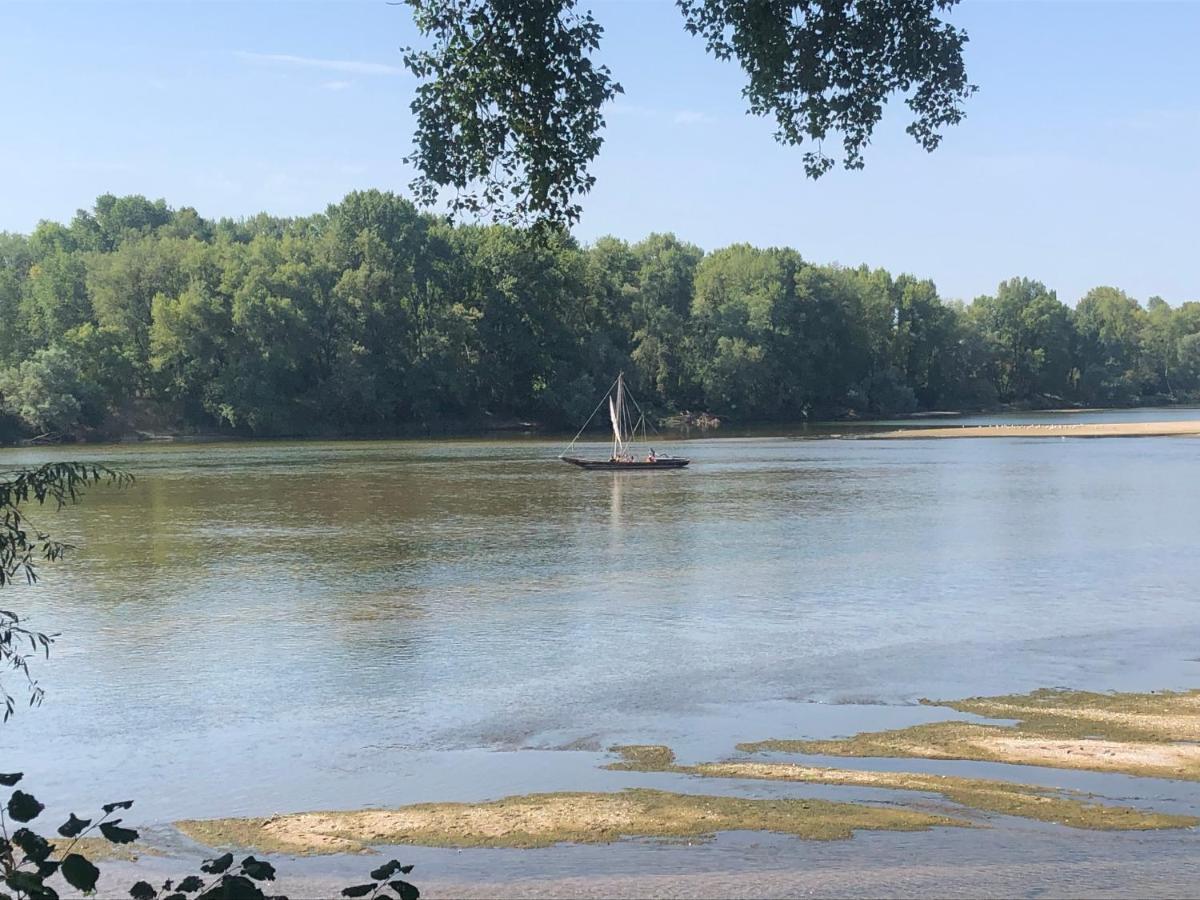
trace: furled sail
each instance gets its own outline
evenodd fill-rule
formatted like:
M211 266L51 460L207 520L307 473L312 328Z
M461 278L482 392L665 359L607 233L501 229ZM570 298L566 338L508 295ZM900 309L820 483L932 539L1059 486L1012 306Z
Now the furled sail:
M620 427L618 415L611 396L609 396L608 401L610 412L610 417L613 428L614 438L618 448L623 444L623 440Z

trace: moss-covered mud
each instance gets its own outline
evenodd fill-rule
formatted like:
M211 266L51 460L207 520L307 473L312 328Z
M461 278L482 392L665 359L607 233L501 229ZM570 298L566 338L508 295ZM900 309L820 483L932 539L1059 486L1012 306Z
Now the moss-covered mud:
M611 748L623 758L606 768L629 771L662 771L716 778L759 779L936 793L957 804L985 811L1093 830L1152 830L1194 827L1200 824L1196 817L1164 814L1129 807L1099 804L1084 795L1031 785L992 780L913 773L851 770L789 764L734 761L680 766L669 748L657 745L631 745Z
M924 702L986 717L1018 720L1015 726L977 724L957 721L925 724L889 731L863 733L847 739L823 740L770 740L739 744L738 749L748 752L770 751L856 757L906 757L973 760L1090 770L1175 779L1200 781L1200 690L1181 693L1107 694L1073 691L1041 690L1029 694Z
M486 803L429 803L395 809L292 814L263 819L186 820L175 824L187 836L213 848L238 847L266 853L311 854L362 852L373 846L401 844L445 847L532 848L564 843L606 843L629 837L666 838L699 838L730 830L771 831L813 840L846 839L858 830L916 831L942 826L970 826L963 820L900 809L862 804L793 799L765 800L691 795L635 789L614 793L554 793L517 796Z
M76 839L54 838L51 842L56 854L63 854L67 847L72 847L71 852L75 852L94 862L109 861L135 861L142 856L162 856L162 851L139 842L125 844L115 844L102 837L83 837Z

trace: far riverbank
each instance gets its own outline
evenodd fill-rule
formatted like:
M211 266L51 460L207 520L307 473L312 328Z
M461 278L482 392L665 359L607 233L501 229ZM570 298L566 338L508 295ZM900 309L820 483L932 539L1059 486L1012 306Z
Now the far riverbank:
M1200 420L1153 422L1107 422L1019 424L967 425L947 427L915 427L865 434L861 437L872 439L990 438L1035 437L1049 438L1058 437L1091 438L1114 437L1192 436L1200 434Z

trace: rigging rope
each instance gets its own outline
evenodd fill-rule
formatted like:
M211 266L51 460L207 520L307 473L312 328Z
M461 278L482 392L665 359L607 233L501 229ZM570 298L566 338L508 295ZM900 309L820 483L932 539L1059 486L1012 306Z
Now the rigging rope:
M573 448L575 444L608 398L620 377L619 375L606 391L599 402L596 407L572 440L563 451L559 455L560 459Z

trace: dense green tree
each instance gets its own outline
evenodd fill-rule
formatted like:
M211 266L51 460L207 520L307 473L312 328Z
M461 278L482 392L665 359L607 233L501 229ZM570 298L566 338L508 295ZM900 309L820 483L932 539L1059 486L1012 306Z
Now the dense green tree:
M1096 288L1072 311L1041 283L1018 277L968 306L943 302L931 281L878 269L812 265L791 249L735 245L709 252L660 233L634 244L608 237L582 248L567 232L547 227L535 235L504 226L453 225L390 193L362 190L315 216L216 222L142 198L105 198L67 227L43 221L29 237L0 234L0 438L16 423L27 432L118 433L131 429L229 429L248 434L366 434L530 418L560 427L583 421L619 370L652 415L704 410L741 422L855 414L881 416L920 410L1079 403L1123 404L1200 397L1200 302L1173 307L1155 298L1144 309L1117 288Z
M1055 294L1039 282L1023 278L1014 278L1001 283L995 296L981 296L970 306L969 315L995 350L994 383L1000 400L1013 401L1041 394L1061 397L1070 392L1072 363L1071 350L1072 333L1070 310L1059 302Z
M1146 314L1135 300L1116 288L1098 287L1088 292L1076 306L1074 322L1079 341L1077 354L1081 377L1080 387L1087 401L1095 403L1116 403L1127 402L1137 395L1142 380L1139 368L1141 361L1140 343Z

